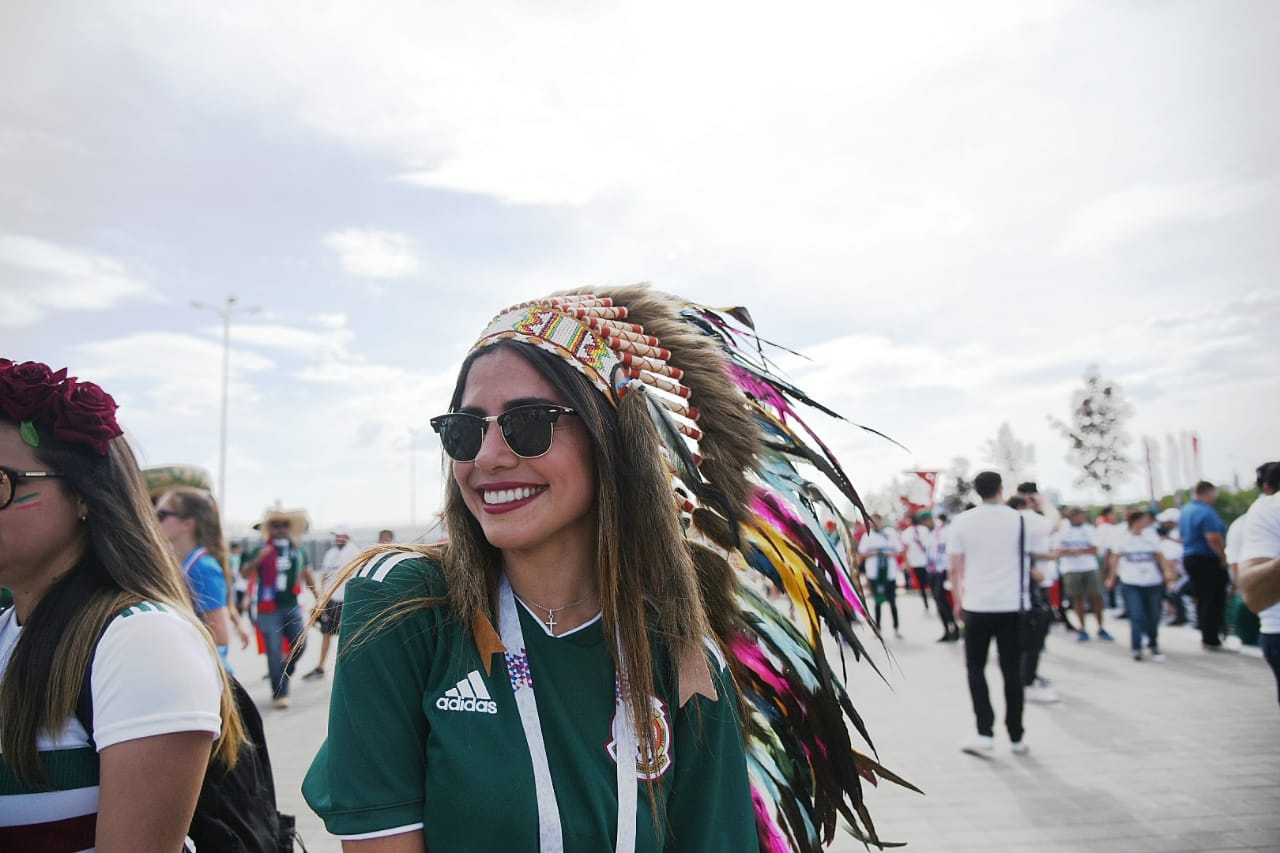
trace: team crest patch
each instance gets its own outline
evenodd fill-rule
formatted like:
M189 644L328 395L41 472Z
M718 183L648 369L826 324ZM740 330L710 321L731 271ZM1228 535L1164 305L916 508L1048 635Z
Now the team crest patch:
M654 743L654 753L643 757L639 751L644 748L642 744L637 744L636 765L636 777L641 780L657 780L667 772L671 765L671 725L665 704L660 699L650 696L650 715L649 722L653 731ZM616 742L611 738L607 745L609 754L616 764L618 759Z

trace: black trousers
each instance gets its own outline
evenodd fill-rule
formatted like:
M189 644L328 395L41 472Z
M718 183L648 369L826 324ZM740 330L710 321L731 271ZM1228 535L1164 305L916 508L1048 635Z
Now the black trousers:
M1226 591L1230 576L1216 555L1197 555L1184 556L1184 564L1195 594L1198 624L1204 645L1220 646L1225 617Z
M999 664L1003 680L1006 705L1006 726L1011 741L1020 741L1024 735L1023 722L1024 688L1021 675L1021 651L1019 647L1019 617L1017 612L984 613L965 610L964 615L965 628L964 641L968 682L979 735L993 736L995 714L991 703L985 671L991 639L995 639Z
M931 586L938 614L944 627L948 632L955 628L955 621L953 608L949 598L948 592L945 587L948 575L946 570L931 574Z
M929 572L927 566L912 566L911 570L923 601L925 610L928 611L928 603L931 590L929 580Z

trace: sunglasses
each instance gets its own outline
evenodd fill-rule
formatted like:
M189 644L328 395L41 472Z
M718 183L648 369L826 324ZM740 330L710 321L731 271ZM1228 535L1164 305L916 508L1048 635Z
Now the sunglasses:
M177 512L165 509L159 509L156 514L159 521L162 522L171 517L177 517L182 518L183 516Z
M51 471L18 471L4 467L0 467L0 510L4 509L14 500L17 483L24 480L39 478L57 478L62 477L62 473Z
M508 448L519 457L530 459L541 457L550 451L554 434L554 426L560 416L577 414L573 409L556 405L533 404L516 407L498 415L484 417L460 412L441 415L430 420L431 427L439 436L445 452L454 460L460 462L473 462L480 451L489 422L497 422Z

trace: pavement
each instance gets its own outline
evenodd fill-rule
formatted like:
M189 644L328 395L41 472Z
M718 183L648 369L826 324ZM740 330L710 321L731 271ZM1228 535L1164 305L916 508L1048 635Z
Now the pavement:
M851 663L850 691L869 728L882 763L923 789L924 796L887 784L867 791L866 799L882 840L907 843L909 851L1056 851L1171 853L1178 851L1280 851L1280 708L1271 671L1255 651L1209 653L1201 650L1198 634L1185 628L1162 628L1160 641L1168 661L1134 663L1128 652L1128 622L1110 620L1107 625L1118 641L1078 643L1074 634L1055 626L1039 668L1062 699L1055 704L1028 704L1024 717L1028 754L1012 755L1003 725L1002 689L993 646L987 673L997 714L996 752L988 758L963 753L959 746L975 733L961 644L935 644L941 630L935 616L923 613L918 596L899 594L903 639L886 638L886 652L876 659L888 681L883 683L866 665ZM299 784L325 733L330 681L292 681L290 710L272 710L264 658L233 650L232 664L262 710L276 778L280 810L294 814L309 853L338 853L340 846L302 801ZM318 658L319 634L315 631L297 671L310 672ZM864 850L860 843L840 832L830 849L839 853Z

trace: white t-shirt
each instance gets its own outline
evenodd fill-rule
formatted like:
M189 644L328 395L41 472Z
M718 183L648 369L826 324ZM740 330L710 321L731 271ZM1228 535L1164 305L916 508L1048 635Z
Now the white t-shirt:
M957 516L949 527L946 546L950 556L964 556L962 608L974 612L1015 612L1019 610L1019 593L1020 583L1024 591L1022 607L1030 606L1027 593L1032 536L1026 536L1026 553L1019 554L1020 514L1004 504L984 503ZM1019 575L1020 556L1024 572L1020 582Z
M875 531L870 531L864 535L859 543L858 550L859 555L886 555L888 564L889 580L896 580L898 576L897 557L903 550L901 542L897 532L894 528L885 528ZM869 556L864 565L866 573L869 577L875 578L877 571L877 556Z
M1157 558L1161 553L1161 543L1155 531L1149 527L1136 534L1131 533L1126 526L1123 537L1118 537L1112 546L1118 555L1117 574L1120 582L1137 586L1151 586L1164 584L1164 578Z
M356 558L362 549L349 539L345 546L339 547L335 545L328 548L321 561L322 575L322 591L327 593L341 568ZM341 603L344 599L346 582L337 588L331 598L332 601Z
M1246 528L1248 523L1249 513L1247 512L1232 522L1227 531L1224 547L1227 564L1233 564L1240 562L1240 552L1244 542Z
M1107 524L1099 523L1095 526L1094 539L1099 555L1103 557L1115 550L1115 544L1122 536L1127 535L1127 526L1123 524Z
M1160 552L1173 567L1176 572L1179 581L1186 577L1185 568L1183 562L1183 546L1181 542L1171 537L1160 537Z
M1240 562L1258 558L1270 559L1280 555L1280 494L1261 497L1254 502L1247 514L1249 520L1239 558ZM1263 610L1259 615L1261 632L1267 634L1280 634L1280 603Z
M1053 550L1097 547L1095 528L1087 523L1076 526L1068 523L1060 526L1053 540ZM1097 570L1099 566L1098 559L1096 554L1063 555L1059 559L1059 568L1063 574L1078 573Z
M948 571L946 543L950 525L944 525L939 522L934 526L932 540L933 550L930 556L933 571L938 572Z
M912 567L924 567L928 565L930 552L932 549L933 531L924 524L916 524L902 532L902 540L908 565Z
M221 665L193 625L160 605L142 604L126 610L110 622L94 653L90 681L93 704L94 741L98 751L127 740L185 731L220 732ZM36 747L45 760L52 751L61 753L57 762L49 763L51 790L30 791L20 787L19 792L0 794L0 827L23 827L36 849L55 848L53 841L41 842L42 828L52 833L55 821L91 831L96 818L99 796L97 777L88 734L73 715L58 733L40 732ZM0 678L4 674L21 633L13 607L0 616Z

